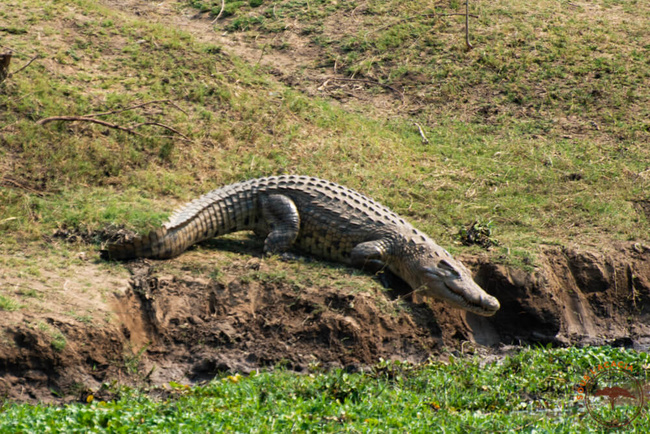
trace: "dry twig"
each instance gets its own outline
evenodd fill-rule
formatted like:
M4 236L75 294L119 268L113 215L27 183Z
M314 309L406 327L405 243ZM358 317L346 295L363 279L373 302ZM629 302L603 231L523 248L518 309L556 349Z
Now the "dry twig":
M168 130L180 136L187 141L192 141L187 136L170 126L157 122L145 122L126 127L112 123L86 116L55 116L42 119L36 122L37 124L42 125L55 121L66 121L71 122L78 121L95 123L106 127L123 131L133 135L143 137L145 136L134 129L136 128L147 125L157 126Z
M423 129L419 123L415 122L415 127L416 125L422 138L422 143L424 144L428 144L429 142L429 141L425 134Z
M32 62L33 62L40 57L37 55L28 61L29 62L17 70L9 74L9 77L15 75L25 69L30 66Z
M174 101L170 100L161 100L161 102L165 102L184 114L189 117L189 114L175 103Z
M67 121L71 122L76 121L81 121L94 123L105 126L109 128L117 129L126 132L130 134L142 136L141 134L136 132L129 128L97 119L91 117L81 116L52 116L54 117L43 118L35 123L39 125L44 125L50 122L57 121Z
M157 103L166 103L172 105L173 107L187 115L187 113L170 100L154 100L119 109L103 112L93 113L81 116L54 116L41 119L36 122L40 126L55 121L63 121L72 122L77 121L95 123L110 128L126 132L130 134L143 137L143 134L137 132L135 129L142 126L149 125L161 127L181 137L187 141L191 141L191 139L176 129L160 122L150 121L133 124L129 126L124 126L98 119L97 117L121 113Z
M175 108L187 115L187 113L170 100L166 99L164 100L154 100L135 105L120 109L113 110L107 112L93 113L83 116L86 117L91 117L104 116L112 114L116 114L121 113L139 108L149 105L159 103L167 103L171 105Z
M11 179L2 177L4 178L0 178L0 183L5 183L13 185L15 187L31 192L40 197L43 196L43 193L39 191L29 187L23 185Z
M472 49L473 49L473 47L471 43L470 44L469 29L469 0L466 0L466 8L465 19L466 47L468 51Z
M211 23L211 24L215 24L221 16L225 8L225 0L221 0L221 7L220 11L216 17Z
M130 128L135 128L146 125L151 125L160 127L168 130L180 136L187 141L191 141L192 140L185 135L172 127L166 125L158 122L143 122L145 123L140 123L133 126Z
M6 218L2 220L0 220L0 224L2 224L10 221L17 220L17 217L8 217L10 218Z

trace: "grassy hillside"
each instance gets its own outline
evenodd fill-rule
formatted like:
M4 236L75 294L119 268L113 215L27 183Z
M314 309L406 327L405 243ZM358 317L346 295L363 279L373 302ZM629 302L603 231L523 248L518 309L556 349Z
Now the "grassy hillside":
M225 183L269 174L302 173L327 178L363 191L403 214L452 249L459 229L475 220L490 221L502 246L496 250L499 257L534 251L537 243L598 242L614 239L647 239L649 108L648 32L642 31L650 13L648 5L607 1L570 5L553 2L473 4L472 38L475 50L464 51L462 18L439 14L459 12L459 4L437 5L402 2L331 3L327 2L229 3L222 28L262 40L269 56L293 47L282 40L290 31L316 46L312 67L368 82L360 84L368 96L392 99L390 113L354 100L348 107L331 103L326 92L320 97L308 97L296 89L278 83L262 64L247 63L225 53L217 43L201 42L181 28L132 17L89 1L47 2L11 0L1 15L0 44L14 51L13 72L37 55L36 60L0 85L0 167L2 204L0 222L4 245L35 239L61 225L94 230L113 223L139 229L157 224L179 203ZM87 122L35 123L47 116L100 114L96 118L133 132ZM414 122L421 126L430 143L424 144ZM377 80L399 92L371 84Z
M17 2L4 19L12 29L1 41L15 50L14 64L20 65L33 56L40 56L26 69L9 78L2 86L2 169L3 190L2 229L10 239L33 239L59 225L96 228L111 222L141 227L149 223L155 224L181 200L187 200L218 185L251 177L286 172L318 174L364 187L373 181L361 178L372 166L406 159L408 153L397 145L408 139L409 133L389 130L381 123L335 109L322 101L312 101L287 88L274 83L258 70L222 53L218 46L199 44L186 33L157 24L131 20L91 2L41 3ZM85 115L100 112L114 112L97 118L127 128L135 124L158 122L183 133L183 137L161 126L147 125L134 128L134 134L86 122L35 124L42 117L65 115ZM366 172L357 173L351 168L363 163L365 151L369 154ZM322 170L325 161L331 161L330 170Z
M413 144L411 161L418 161L419 175L405 168L411 191L419 196L412 205L410 199L393 201L397 207L432 225L436 222L448 228L460 220L492 220L505 240L528 248L531 243L609 238L640 239L647 225L648 147L650 140L650 35L647 31L650 7L642 2L599 1L595 2L471 2L471 39L475 49L468 51L463 38L464 18L457 15L465 10L460 2L393 1L334 2L307 1L264 2L234 2L227 5L221 27L258 45L271 57L308 45L314 58L294 71L293 82L312 79L322 71L377 83L369 92L384 92L398 99L389 111L376 114L419 122L426 129L430 142L426 147ZM191 3L216 14L220 6L195 0ZM321 85L334 98L339 90L331 83Z
M323 177L360 190L395 209L454 252L477 253L481 247L461 247L458 231L475 221L492 228L500 243L490 253L492 260L528 265L541 244L589 244L605 250L612 240L648 241L650 162L650 5L637 1L597 0L590 2L471 2L473 50L465 50L461 2L299 0L228 2L215 30L206 23L220 11L220 3L194 0L186 2L4 0L0 15L0 48L14 51L10 76L0 84L0 310L5 326L34 328L54 361L70 346L75 335L60 330L117 328L114 309L106 301L109 290L123 290L129 283L125 266L101 262L96 255L103 234L122 226L140 231L159 225L176 206L222 184L265 175L295 172ZM542 429L559 432L599 429L575 400L575 385L585 370L611 359L634 364L638 378L647 382L648 354L607 348L537 349L494 359L463 357L421 365L382 363L369 373L313 372L300 376L287 373L226 377L193 389L173 382L166 390L134 391L106 385L82 398L91 405L31 406L5 403L0 394L0 431L139 430L248 430L254 421L256 430L412 431L448 428L461 432ZM369 278L339 269L267 260L273 275L236 253L209 248L155 266L172 277L189 275L220 284L221 273L267 283L279 280L317 287L339 286L350 293L378 285ZM104 363L120 372L136 371L149 343L142 343ZM15 339L0 328L0 344L19 353ZM47 384L46 367L30 372L32 382ZM80 243L51 242L51 235L62 227L63 237ZM648 422L647 412L634 423L639 432ZM83 119L44 121L51 116L75 116ZM143 382L152 373L130 372ZM201 19L187 18L198 11L209 12ZM83 393L83 383L69 387Z

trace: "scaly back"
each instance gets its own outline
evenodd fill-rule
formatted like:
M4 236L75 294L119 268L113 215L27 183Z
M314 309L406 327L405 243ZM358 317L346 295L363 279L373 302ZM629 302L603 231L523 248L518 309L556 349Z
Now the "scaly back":
M358 243L396 234L420 238L420 242L427 241L426 236L418 231L391 210L354 190L325 180L306 176L284 175L250 180L226 186L212 191L187 204L172 214L162 228L147 235L118 244L110 244L103 255L113 259L126 259L136 257L170 258L179 254L193 244L217 236L241 230L252 230L263 233L269 229L263 218L259 199L263 195L283 195L295 202L300 218L300 233L296 242L298 246L307 252L324 258L348 263L349 251Z

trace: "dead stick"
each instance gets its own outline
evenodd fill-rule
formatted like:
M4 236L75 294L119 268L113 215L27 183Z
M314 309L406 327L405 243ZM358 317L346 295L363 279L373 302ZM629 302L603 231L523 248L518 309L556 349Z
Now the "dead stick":
M141 133L134 131L135 128L146 125L152 125L164 128L182 137L188 141L192 140L177 130L164 124L156 122L147 122L136 124L130 127L125 127L90 117L80 116L55 116L53 117L45 118L35 122L39 125L43 125L50 122L57 121L70 121L68 122L81 121L94 123L111 128L116 129L135 135L143 137Z
M225 8L225 0L221 0L221 7L220 11L217 16L211 23L211 24L215 24L221 16Z
M6 178L2 177L4 178L0 178L0 183L2 182L6 183L11 184L16 187L22 189L29 191L35 194L40 197L43 196L43 193L29 187L23 185L11 179Z
M175 103L175 102L171 100L167 100L168 104L175 108L184 114L189 117L189 114Z
M17 70L13 72L10 73L9 76L12 76L20 72L30 66L32 62L39 58L39 55L37 55L30 59L28 63Z
M6 222L10 221L17 220L17 217L8 217L10 218L6 218L2 220L0 220L0 224L6 223Z
M55 116L42 119L35 123L39 125L44 125L47 123L55 121L67 121L72 122L77 121L81 121L94 123L105 126L109 128L117 129L134 135L142 136L142 134L136 132L128 128L90 117L76 116Z
M470 43L469 28L469 0L466 0L466 13L465 13L466 41L467 50L469 51L469 50L473 49L473 47L471 43Z
M91 117L104 116L108 115L121 113L127 111L133 110L139 108L149 105L159 103L167 103L173 106L173 107L187 115L187 113L175 104L170 100L167 99L163 100L156 100L150 101L135 105L120 109L104 112L87 114L82 117Z
M143 122L145 123L140 123L130 128L136 128L140 126L147 125L151 125L161 127L170 131L180 136L186 140L191 141L192 140L185 135L172 127L166 125L158 122Z
M422 143L424 144L428 144L429 142L429 141L424 132L422 127L421 127L419 123L415 122L415 127L416 125L422 138Z
M468 16L474 18L479 18L478 15L471 14L455 13L449 13L447 14L438 14L438 16Z

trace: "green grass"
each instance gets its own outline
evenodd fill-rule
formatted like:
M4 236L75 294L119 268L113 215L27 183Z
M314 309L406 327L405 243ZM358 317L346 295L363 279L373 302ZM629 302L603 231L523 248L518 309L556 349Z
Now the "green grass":
M22 308L22 305L14 299L12 298L7 297L3 295L0 295L0 311L14 311L18 310Z
M64 334L56 327L41 321L34 326L39 330L46 333L50 339L50 345L55 351L60 352L64 350L67 344L67 340Z
M303 173L324 177L361 190L403 214L446 246L455 249L460 229L476 220L493 222L494 234L503 244L496 252L536 253L536 245L574 240L646 240L647 218L638 203L648 200L648 87L647 57L640 55L649 42L639 26L650 11L640 3L627 25L612 18L632 15L628 8L601 2L591 8L559 9L554 3L477 5L480 18L473 28L476 49L468 53L460 49L458 17L427 17L429 9L401 1L339 4L324 2L278 2L274 16L268 5L232 4L234 17L263 16L266 24L294 20L312 30L302 33L322 46L319 56L335 56L339 69L403 88L406 108L416 110L416 116L386 116L371 110L341 108L276 83L259 64L251 66L225 54L218 45L198 43L189 33L129 17L88 1L43 4L34 1L18 2L2 16L7 28L37 27L46 38L38 38L38 32L5 32L3 43L16 51L13 65L21 65L36 54L41 58L0 85L1 162L0 228L5 244L33 240L61 226L92 230L114 223L141 230L156 226L179 204L220 185L251 177L282 173ZM64 114L80 115L112 111L101 119L124 127L148 121L162 123L183 133L188 141L164 128L149 125L136 128L140 136L83 122L36 125L37 119ZM344 34L333 33L329 22L336 16L345 22L354 9L360 25ZM430 143L423 144L413 121L423 124ZM385 25L376 26L376 17L386 15ZM151 101L159 102L124 111L120 110ZM267 25L258 23L248 33Z
M466 52L462 38L463 18L444 14L462 12L462 3L453 1L448 7L402 0L340 3L286 0L253 9L241 1L232 19L224 20L223 26L260 39L259 45L287 49L283 36L273 36L273 44L263 38L265 31L289 28L320 48L313 53L318 68L305 65L292 73L307 80L325 64L333 75L334 66L351 77L368 78L402 89L404 98L390 114L416 111L414 118L424 126L431 143L419 146L413 127L399 120L384 126L402 133L402 143L410 157L397 163L401 170L383 177L399 181L372 194L421 223L425 229L448 241L460 226L476 219L493 222L500 237L512 247L528 249L531 245L598 236L617 239L644 239L647 217L633 202L648 199L647 151L650 140L650 70L647 56L642 55L650 45L650 37L644 29L650 14L647 4L601 2L564 5L551 0L530 4L516 0L497 3L481 2L470 5L479 18L472 23L474 50ZM247 28L236 28L235 23L247 20Z
M599 244L619 240L647 240L648 218L640 205L649 201L650 119L649 7L646 3L602 0L575 4L541 1L473 2L472 51L463 49L462 18L440 14L461 12L461 2L451 2L448 9L433 9L429 2L336 2L292 0L270 4L253 1L227 3L222 25L253 39L262 33L277 36L266 55L293 48L282 36L289 28L317 48L312 65L295 74L307 80L314 67L378 81L403 91L386 112L357 100L347 106L332 104L325 93L313 98L278 82L267 69L226 54L219 45L201 43L187 32L111 10L89 0L55 2L9 0L0 14L2 45L14 50L13 72L37 55L35 62L0 85L0 250L29 253L25 259L2 258L7 274L37 278L43 273L29 255L37 249L67 264L70 247L43 247L42 237L61 227L92 232L112 224L142 231L155 227L178 205L224 183L270 174L301 173L323 177L359 189L403 214L451 250L475 252L479 247L460 247L459 231L475 221L492 223L493 259L529 268L539 244L562 244L576 240ZM121 390L121 399L87 405L35 406L4 404L0 411L0 432L112 428L123 432L156 430L305 431L413 431L540 430L563 432L598 428L575 402L574 388L584 370L608 358L627 358L646 382L647 354L590 348L526 351L482 367L480 358L460 358L419 367L386 363L369 374L327 373L297 375L286 372L220 379L195 389L174 385L162 400L134 390ZM299 290L301 285L351 285L339 272L296 262L270 272L242 271L244 279L282 282ZM134 128L138 135L85 122L36 124L39 119L60 115L81 115L112 111L100 119L126 127L146 122L164 123L188 138L153 124ZM1 311L23 309L10 293L0 295ZM52 347L63 352L68 344L63 334L51 329ZM225 255L218 267L240 269L239 257ZM218 14L218 3L193 0L192 5ZM189 263L191 270L220 275L211 265ZM366 96L382 96L386 88L368 86ZM363 290L366 277L351 276L352 285ZM429 143L423 144L415 122L423 126ZM649 422L646 413L635 423L638 430Z
M0 409L0 431L10 432L107 430L111 432L148 432L152 431L217 432L493 432L497 430L533 432L583 432L602 428L585 412L584 405L576 399L578 386L584 374L608 361L617 360L633 366L635 378L648 382L648 354L607 347L587 349L524 349L510 356L487 362L479 356L449 356L449 362L433 362L417 365L401 362L382 362L365 373L350 373L340 370L323 373L316 368L309 374L299 374L282 371L253 373L249 376L224 375L202 386L187 387L173 382L164 390L153 390L150 395L141 390L122 388L117 390L118 397L108 402L100 400L111 386L105 386L87 399L91 404L70 404L61 406L4 404ZM641 432L650 421L646 412L634 421L629 432Z
M243 2L238 2L234 20L226 20L224 25L232 30L247 30L251 33L290 28L292 32L300 32L322 48L315 56L319 65L337 65L337 69L404 88L405 96L419 97L418 108L427 117L441 114L453 108L459 109L455 116L478 124L503 125L531 134L564 134L556 123L574 115L573 132L582 135L600 131L597 135L623 134L622 139L629 143L648 136L648 79L647 56L643 55L650 42L645 26L650 13L648 5L641 2L615 3L605 0L581 4L567 4L554 1L541 1L530 4L517 0L495 3L473 2L470 13L478 15L478 19L472 19L471 30L475 50L466 53L463 36L464 17L451 15L465 12L462 2L434 5L426 1L408 1L332 2L284 0L253 9ZM246 20L249 24L246 29L233 28L233 24ZM200 5L201 0L192 0L189 4ZM626 123L626 131L618 129ZM590 121L599 125L597 131Z
M268 46L269 53L293 48L284 33L289 28L317 48L314 61L294 74L307 82L315 68L378 81L404 92L399 97L378 86L367 86L362 95L390 101L388 110L367 103L333 104L326 93L313 97L278 82L265 67L230 56L218 45L201 43L188 32L116 11L89 0L60 1L6 0L0 15L1 45L14 50L13 72L37 55L33 64L0 83L0 250L9 254L26 251L26 258L2 257L3 274L45 279L39 260L69 265L72 248L41 241L59 227L91 232L113 224L143 231L156 226L178 205L220 185L256 176L284 173L312 174L359 189L401 213L453 251L476 251L477 247L461 247L458 232L475 221L488 222L499 245L493 249L492 259L529 267L539 244L609 243L613 240L647 241L648 218L641 206L649 201L650 117L649 4L600 0L588 3L528 2L473 2L472 51L464 51L462 18L439 14L461 12L461 1L435 11L429 2L410 1L330 2L311 0L229 2L221 25ZM605 348L525 350L498 363L470 357L417 367L385 363L366 375L337 372L300 375L283 372L220 379L192 389L173 384L163 399L136 390L120 389L120 399L86 405L34 406L5 403L0 408L0 432L27 432L84 430L143 431L362 431L378 432L540 430L563 432L599 429L575 401L575 387L584 371L609 358L624 358L637 366L640 379L647 382L647 354ZM334 284L364 287L334 271L297 263L269 272L243 271L246 280L276 280L289 285L323 285L335 276ZM100 114L103 121L126 127L155 121L181 132L186 138L158 125L141 125L130 133L86 122L35 124L46 116ZM0 311L23 308L10 294L0 294ZM68 342L61 332L50 328L53 349L64 351ZM226 255L216 268L242 269L240 259ZM216 15L218 3L194 0L191 4ZM220 276L202 262L189 267ZM422 125L430 143L423 144L415 122ZM634 425L639 432L649 421L646 413ZM125 272L116 265L102 265L107 272ZM137 369L137 359L129 359L129 369ZM278 39L263 41L265 33Z

